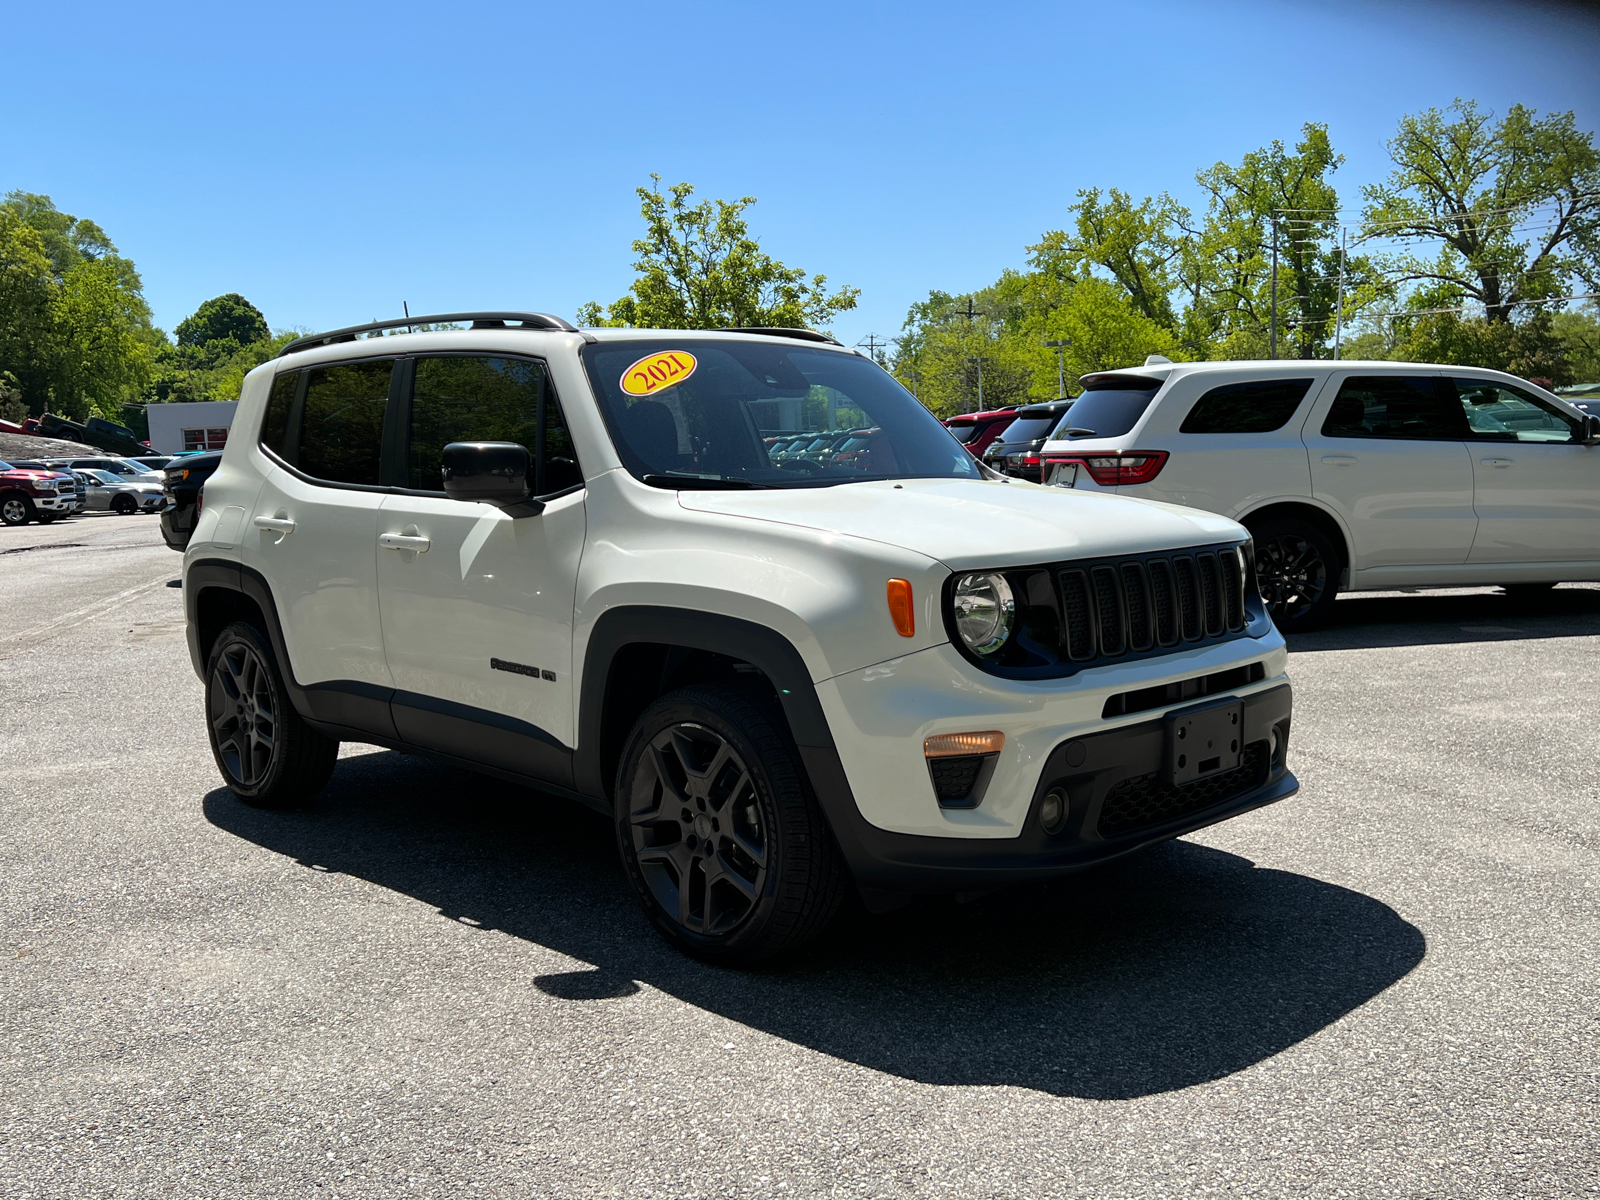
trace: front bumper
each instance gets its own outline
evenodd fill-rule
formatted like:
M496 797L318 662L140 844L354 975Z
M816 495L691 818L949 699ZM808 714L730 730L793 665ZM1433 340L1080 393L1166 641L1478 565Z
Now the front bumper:
M36 510L41 512L65 515L76 511L79 506L79 502L74 494L69 492L56 495L41 495L33 498L33 503Z
M1244 751L1239 769L1174 788L1160 784L1166 727L1159 712L1150 720L1065 739L1053 748L1036 775L1026 817L1017 836L1005 838L937 837L893 832L868 824L855 800L837 753L825 748L800 748L819 798L857 882L872 900L872 893L929 893L971 891L1063 875L1215 823L1295 794L1299 784L1285 765L1293 704L1290 686L1285 683L1243 697ZM1055 834L1047 833L1038 815L1045 793L1060 788L1071 798L1066 821Z

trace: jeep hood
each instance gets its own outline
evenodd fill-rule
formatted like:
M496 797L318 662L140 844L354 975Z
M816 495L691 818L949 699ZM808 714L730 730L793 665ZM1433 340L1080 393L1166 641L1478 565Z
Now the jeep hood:
M678 501L685 509L802 527L886 543L919 552L954 569L1000 567L1172 549L1242 538L1245 532L1233 520L1200 510L1095 492L995 481L911 479L844 484L830 487L740 491L682 490Z

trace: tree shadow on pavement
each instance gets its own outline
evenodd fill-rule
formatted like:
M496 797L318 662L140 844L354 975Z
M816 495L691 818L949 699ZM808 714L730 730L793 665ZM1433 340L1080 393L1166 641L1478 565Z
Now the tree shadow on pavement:
M1494 590L1362 594L1342 595L1334 606L1330 624L1321 630L1291 635L1287 640L1291 652L1395 647L1571 637L1600 636L1600 589L1592 585L1565 585L1541 596L1516 597Z
M593 964L593 969L530 979L530 986L573 1003L610 1002L637 992L636 980L753 1028L853 1063L929 1084L1013 1085L1090 1099L1128 1098L1182 1088L1235 1073L1316 1033L1404 977L1425 955L1424 935L1387 906L1358 892L1181 841L1055 883L1002 892L968 904L931 900L880 918L852 911L809 948L776 967L744 972L705 966L671 950L648 926L621 871L608 822L577 806L436 763L386 752L342 759L327 792L307 811L280 813L250 809L222 788L204 798L205 813L213 825L313 868L342 872L418 899L446 915L516 936Z

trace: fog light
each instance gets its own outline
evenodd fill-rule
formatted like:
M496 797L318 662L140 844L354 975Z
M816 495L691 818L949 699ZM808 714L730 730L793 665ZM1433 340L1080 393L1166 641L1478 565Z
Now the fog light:
M1040 802L1039 815L1041 825L1047 834L1053 836L1061 832L1066 823L1070 804L1068 796L1063 789L1057 787L1049 790Z

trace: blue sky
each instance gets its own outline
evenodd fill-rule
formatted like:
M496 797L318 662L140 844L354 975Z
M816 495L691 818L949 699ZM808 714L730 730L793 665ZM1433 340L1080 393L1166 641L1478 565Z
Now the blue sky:
M36 5L7 12L7 78L0 96L0 187L50 193L64 210L96 219L140 268L158 323L169 329L209 296L238 290L280 327L324 328L411 312L506 308L571 313L586 299L612 300L627 288L639 220L634 190L653 171L715 197L757 196L750 222L769 254L862 289L862 306L835 326L844 340L897 333L908 305L934 288L958 292L987 284L1045 230L1062 226L1077 188L1100 185L1194 200L1193 172L1324 120L1348 162L1335 178L1347 206L1388 167L1383 145L1401 114L1467 95L1500 112L1512 102L1575 113L1586 130L1600 125L1600 22L1589 9L1531 4L1326 2L958 4L929 0L917 4L303 5Z

